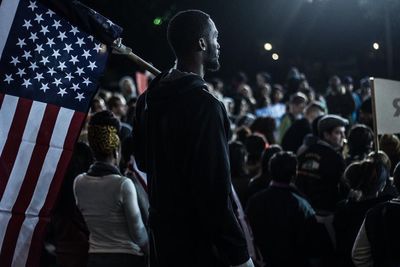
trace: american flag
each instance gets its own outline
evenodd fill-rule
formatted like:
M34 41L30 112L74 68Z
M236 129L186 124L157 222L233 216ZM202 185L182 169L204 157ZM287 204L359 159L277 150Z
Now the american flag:
M13 0L2 0L0 8L0 188L0 266L38 266L45 228L71 156L73 148L89 108L89 104L97 89L96 82L104 69L108 54L104 45L37 1ZM104 20L111 27L115 26L110 20Z

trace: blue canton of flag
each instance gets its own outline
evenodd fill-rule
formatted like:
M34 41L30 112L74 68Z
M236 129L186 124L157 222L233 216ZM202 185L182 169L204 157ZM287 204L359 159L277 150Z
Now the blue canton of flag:
M0 93L8 94L53 104L64 107L85 112L87 111L88 102L96 91L96 81L104 69L107 57L106 46L97 41L90 35L82 31L36 1L21 1L12 26L0 62Z

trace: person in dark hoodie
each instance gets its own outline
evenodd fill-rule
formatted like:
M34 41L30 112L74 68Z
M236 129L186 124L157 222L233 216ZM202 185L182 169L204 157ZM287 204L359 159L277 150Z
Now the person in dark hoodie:
M139 169L147 173L150 208L149 221L151 239L150 266L253 266L247 247L245 237L235 216L230 198L231 190L228 144L230 127L228 118L223 104L207 91L207 87L203 78L205 70L217 70L219 66L219 55L218 32L214 23L208 14L198 10L189 10L177 13L169 23L167 33L169 43L177 59L175 67L159 75L153 80L145 94L141 95L138 99L134 129L135 155Z

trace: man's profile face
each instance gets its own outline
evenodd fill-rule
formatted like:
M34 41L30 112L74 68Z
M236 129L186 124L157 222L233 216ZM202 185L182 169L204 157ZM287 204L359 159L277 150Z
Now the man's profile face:
M206 35L207 48L205 52L205 57L204 64L205 68L211 71L216 71L220 68L219 57L219 50L220 46L218 42L218 32L214 23L210 18L209 20L210 26L210 30L209 32L207 37Z
M331 133L325 132L324 137L324 139L330 143L332 145L336 147L343 147L343 145L345 137L345 128L341 126L337 126L339 127L334 128Z

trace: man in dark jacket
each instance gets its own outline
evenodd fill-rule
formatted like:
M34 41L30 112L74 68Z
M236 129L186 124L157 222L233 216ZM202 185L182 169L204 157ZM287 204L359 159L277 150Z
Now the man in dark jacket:
M219 45L217 41L218 33L214 23L207 14L197 10L189 10L177 14L170 22L168 28L168 40L177 58L176 67L156 77L145 94L140 97L138 101L134 131L135 145L135 155L139 168L148 174L150 210L149 221L152 239L151 266L253 266L242 231L236 219L230 202L231 186L228 150L229 122L223 104L208 92L203 76L206 69L215 70L219 69Z

